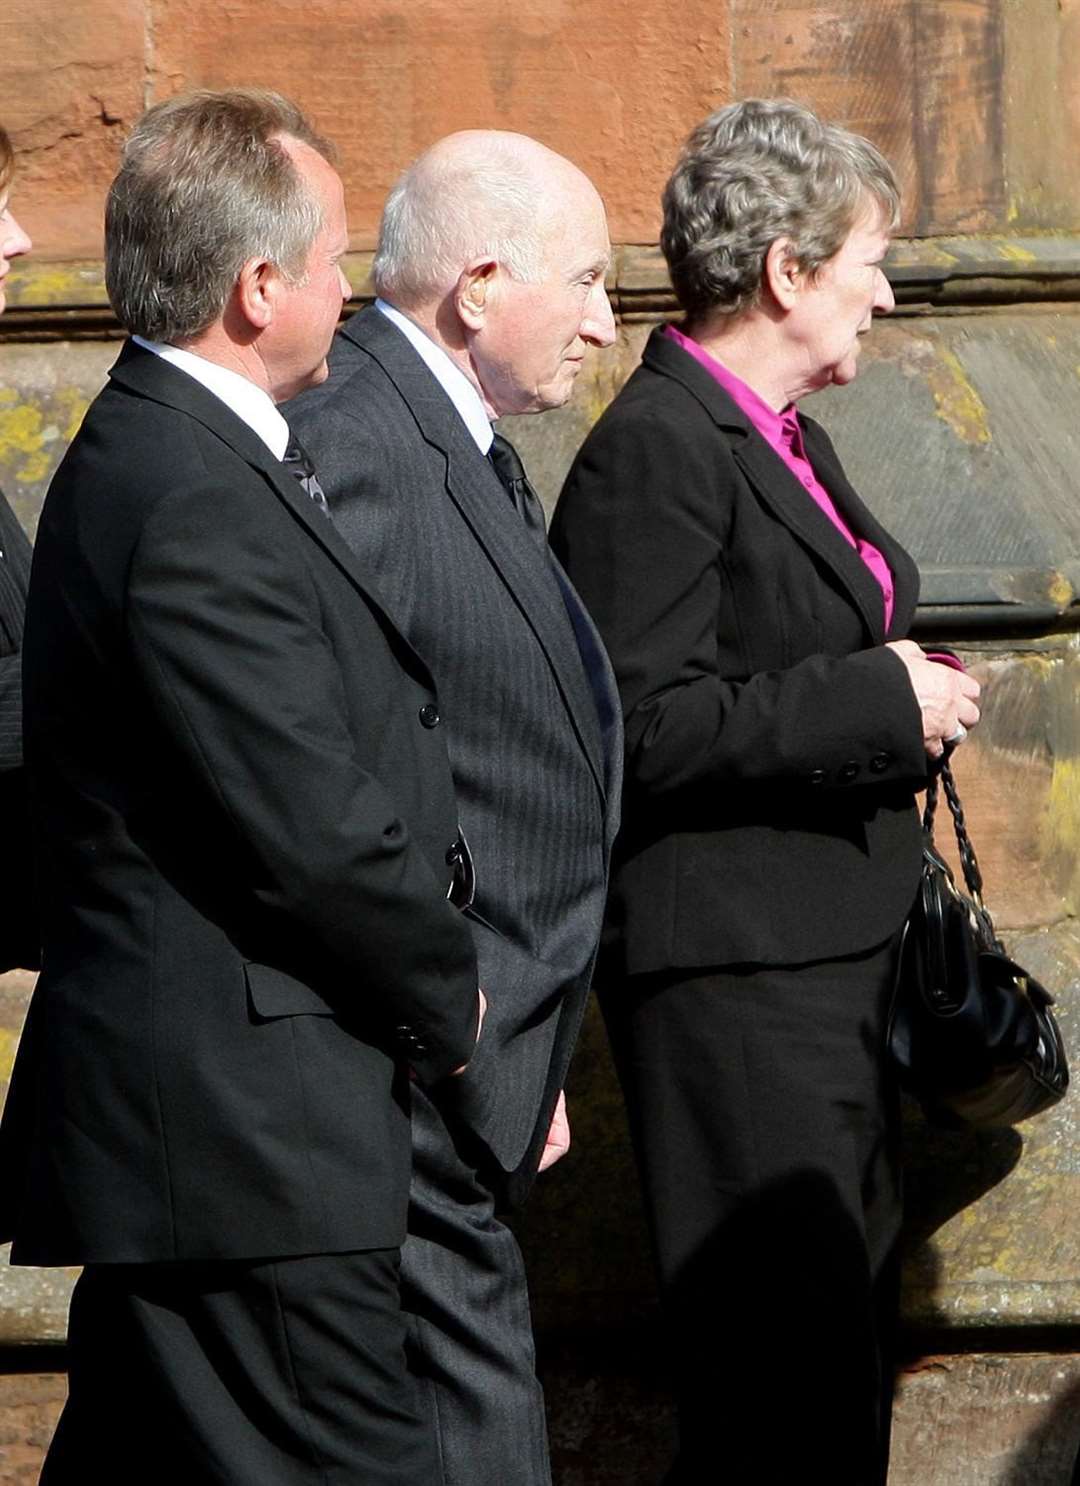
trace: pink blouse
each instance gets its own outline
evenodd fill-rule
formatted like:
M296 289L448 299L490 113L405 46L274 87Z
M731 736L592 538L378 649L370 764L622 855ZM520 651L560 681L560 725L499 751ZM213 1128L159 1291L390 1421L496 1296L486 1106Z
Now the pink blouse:
M752 389L697 343L673 325L667 325L664 333L685 350L721 385L845 539L858 553L881 587L883 595L886 634L892 619L894 599L893 576L882 553L871 543L854 535L836 508L828 493L818 480L806 456L796 406L791 404L779 414L771 408Z

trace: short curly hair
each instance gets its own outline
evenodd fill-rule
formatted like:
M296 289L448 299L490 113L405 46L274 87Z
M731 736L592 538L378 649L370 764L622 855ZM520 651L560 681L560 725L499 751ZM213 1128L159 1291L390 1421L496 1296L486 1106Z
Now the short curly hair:
M662 248L678 301L691 321L715 314L736 315L759 302L766 253L774 240L787 238L801 270L812 275L838 251L869 201L878 206L891 231L900 217L900 190L892 167L869 140L844 128L822 122L810 109L788 99L748 99L715 111L692 131L663 194Z

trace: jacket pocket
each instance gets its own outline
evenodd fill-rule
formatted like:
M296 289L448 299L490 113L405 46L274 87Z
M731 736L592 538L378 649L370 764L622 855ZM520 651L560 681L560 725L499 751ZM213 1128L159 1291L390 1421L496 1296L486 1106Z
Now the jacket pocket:
M243 967L247 989L250 1013L256 1018L263 1020L300 1015L334 1016L336 1012L318 993L305 983L271 966L256 962L246 962Z

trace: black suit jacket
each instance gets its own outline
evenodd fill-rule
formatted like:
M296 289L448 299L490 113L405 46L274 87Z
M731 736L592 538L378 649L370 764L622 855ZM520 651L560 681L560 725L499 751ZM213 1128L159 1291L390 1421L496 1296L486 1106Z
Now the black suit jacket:
M451 693L442 717L464 827L478 868L478 894L472 917L482 984L490 1002L480 1049L464 1077L440 1091L484 1142L497 1164L490 1179L511 1202L527 1193L582 1016L601 924L610 846L616 825L622 742L614 680L593 629L574 593L530 535L446 394L404 335L374 307L354 316L334 342L328 382L304 394L285 410L315 461L340 529L362 561L375 571L397 621Z
M597 622L618 676L626 727L628 785L609 916L614 969L631 972L740 963L797 963L856 952L882 941L901 923L910 906L919 871L920 839L912 792L926 773L920 715L905 669L883 641L905 635L917 600L918 570L852 491L824 430L803 416L807 457L851 528L880 548L895 575L895 608L886 637L881 589L860 558L713 378L659 330L650 339L641 365L590 434L568 477L552 527L552 540Z
M53 481L38 529L25 635L25 731L40 843L44 956L0 1136L0 1219L21 1263L268 1257L397 1245L404 1234L409 1165L406 1059L424 1080L438 1080L471 1053L476 1021L476 968L469 930L444 898L457 811L442 737L421 720L439 702L428 671L388 619L369 576L293 477L227 407L188 376L147 352L126 348Z

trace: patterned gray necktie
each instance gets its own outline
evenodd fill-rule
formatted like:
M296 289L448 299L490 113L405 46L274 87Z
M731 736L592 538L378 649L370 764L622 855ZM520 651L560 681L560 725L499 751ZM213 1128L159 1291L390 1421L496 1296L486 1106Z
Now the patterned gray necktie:
M543 508L525 473L524 466L514 446L499 433L493 431L493 441L488 454L488 458L530 534L537 543L546 549L547 545L546 529Z
M326 497L316 476L313 463L299 439L290 430L290 442L282 461L297 480L307 495L327 519L332 519Z

